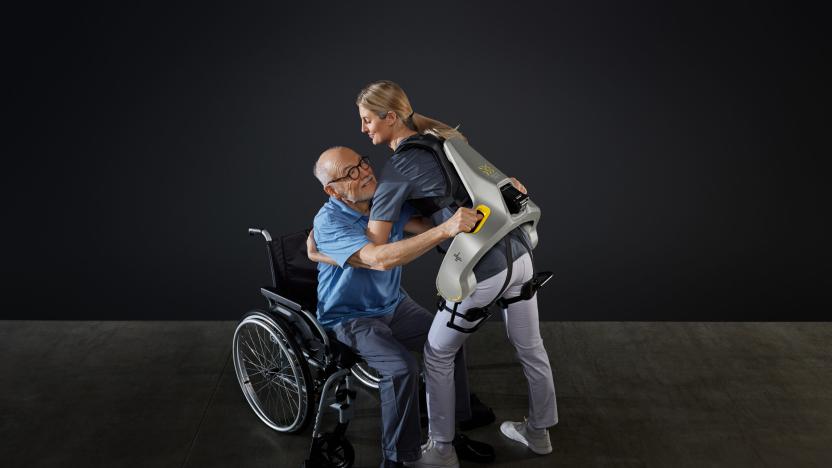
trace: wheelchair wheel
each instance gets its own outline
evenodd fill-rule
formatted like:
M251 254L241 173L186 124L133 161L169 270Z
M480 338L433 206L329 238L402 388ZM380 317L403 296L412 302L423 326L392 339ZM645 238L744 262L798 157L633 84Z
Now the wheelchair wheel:
M284 321L265 312L256 310L245 315L239 323L234 333L232 350L234 368L244 396L258 417L268 426L276 431L289 433L301 431L311 418L314 405L313 384L308 365L301 351L293 339L289 326Z
M353 376L361 383L365 386L372 389L378 389L380 377L378 373L365 362L361 361L352 366L350 370Z
M313 440L313 444L310 452L310 458L301 465L301 468L352 468L355 456L354 449L350 442L343 435L329 434L324 434L320 438Z

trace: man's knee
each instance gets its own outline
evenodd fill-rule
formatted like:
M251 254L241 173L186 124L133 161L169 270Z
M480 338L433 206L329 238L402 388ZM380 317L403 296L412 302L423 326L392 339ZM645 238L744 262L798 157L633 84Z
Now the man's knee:
M418 361L408 352L394 355L386 357L384 364L377 369L381 374L382 376L387 375L398 378L409 377L418 377L420 371Z

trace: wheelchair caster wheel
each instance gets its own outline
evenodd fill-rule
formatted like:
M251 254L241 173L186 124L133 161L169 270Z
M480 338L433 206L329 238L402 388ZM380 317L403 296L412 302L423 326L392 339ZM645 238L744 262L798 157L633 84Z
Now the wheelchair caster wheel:
M351 444L345 437L332 434L325 434L320 437L313 440L310 450L310 457L301 466L301 468L348 468L352 467L354 460L354 450Z

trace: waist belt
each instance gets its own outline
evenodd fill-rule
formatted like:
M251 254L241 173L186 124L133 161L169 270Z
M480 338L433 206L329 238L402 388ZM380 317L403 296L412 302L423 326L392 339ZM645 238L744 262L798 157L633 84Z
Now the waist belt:
M463 333L472 333L479 329L492 314L491 308L495 303L505 310L509 304L533 298L537 291L541 288L553 277L553 273L548 271L533 274L531 279L523 284L520 295L510 298L502 298L508 286L512 275L513 259L509 236L505 236L502 240L505 247L505 254L507 265L506 278L499 292L491 302L484 306L471 308L462 313L457 310L461 302L454 302L452 308L448 307L448 302L441 296L438 302L438 309L447 311L451 313L451 319L446 323L448 327ZM470 328L463 327L454 323L458 317L470 322L480 321ZM526 248L533 262L532 250L521 235L521 240Z

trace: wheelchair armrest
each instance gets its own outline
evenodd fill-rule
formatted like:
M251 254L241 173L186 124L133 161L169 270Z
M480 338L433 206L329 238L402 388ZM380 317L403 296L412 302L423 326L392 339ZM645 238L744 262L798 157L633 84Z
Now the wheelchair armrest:
M305 336L315 338L320 340L324 347L324 352L329 353L331 349L331 341L325 330L316 319L314 310L310 312L304 309L303 306L282 296L276 292L274 288L268 287L261 287L261 294L268 300L270 309L276 312L282 313L288 319L299 326L303 327L309 332L302 335ZM280 305L292 311L292 313L287 310L281 310L275 306Z
M301 311L302 307L301 305L284 297L280 295L272 288L266 287L262 287L260 290L262 295L268 300L276 302L297 311Z

